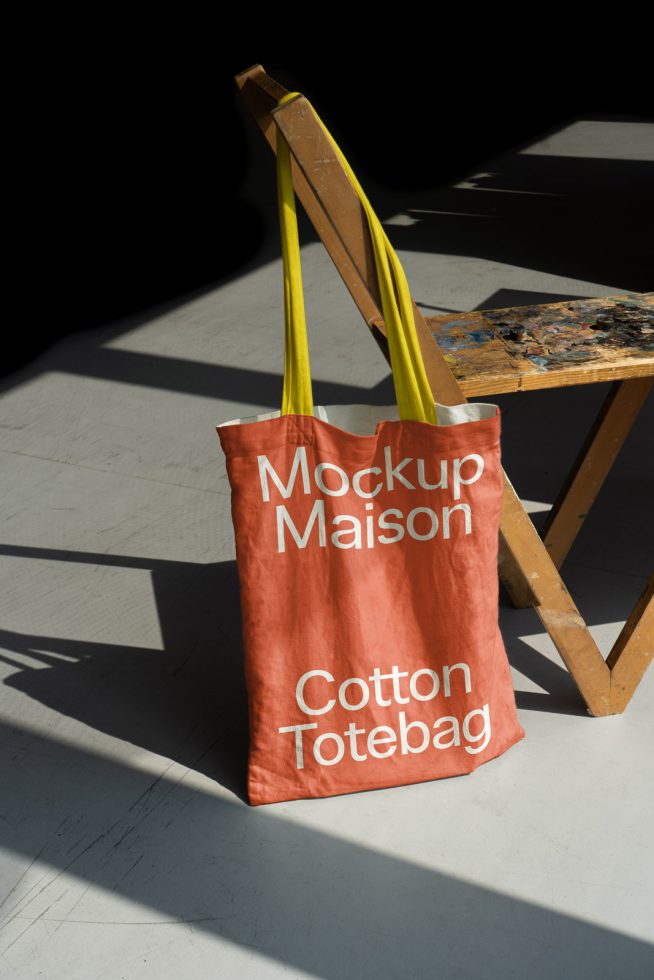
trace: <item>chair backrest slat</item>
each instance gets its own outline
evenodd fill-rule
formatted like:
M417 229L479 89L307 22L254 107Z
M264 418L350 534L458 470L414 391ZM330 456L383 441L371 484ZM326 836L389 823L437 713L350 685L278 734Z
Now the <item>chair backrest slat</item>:
M236 82L272 150L276 153L277 126L289 145L294 190L389 364L391 363L372 246L365 212L330 140L305 97L301 94L280 106L277 102L289 91L268 75L261 65L257 64L234 77ZM436 400L445 405L464 403L466 399L416 304L412 301L417 332L428 378Z

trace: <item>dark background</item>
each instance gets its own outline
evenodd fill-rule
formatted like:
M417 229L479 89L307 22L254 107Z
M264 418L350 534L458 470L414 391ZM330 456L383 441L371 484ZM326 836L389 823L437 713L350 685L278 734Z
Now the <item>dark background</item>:
M173 23L164 38L155 32L106 31L98 25L83 44L59 31L56 45L38 68L38 85L23 119L28 145L17 199L21 216L16 252L21 266L21 318L2 363L4 374L27 362L65 333L87 329L220 282L254 254L275 219L274 157L239 94L233 76L258 62L289 89L301 91L314 105L365 186L366 176L394 188L434 187L461 176L493 154L528 141L578 116L654 119L654 104L641 53L605 39L603 50L590 43L587 53L562 38L559 50L536 49L531 40L516 49L477 39L477 49L449 44L430 57L403 46L403 58L363 41L349 47L330 40L321 59L310 39L289 49L243 30L219 35L187 28L176 37ZM270 208L263 208L251 192L253 167L270 191ZM25 81L37 59L23 67Z

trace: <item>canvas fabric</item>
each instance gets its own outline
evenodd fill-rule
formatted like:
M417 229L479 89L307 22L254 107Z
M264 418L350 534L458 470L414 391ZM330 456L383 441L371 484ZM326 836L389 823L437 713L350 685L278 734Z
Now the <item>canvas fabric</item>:
M254 805L385 788L464 774L499 756L526 736L517 715L509 663L498 622L498 537L503 494L500 408L489 401L447 405L435 401L424 372L406 280L388 239L343 156L334 144L367 213L382 294L397 405L313 405L289 150L278 129L277 160L285 292L285 352L282 409L221 422L216 428L228 473L240 594L245 678L249 712L248 801Z

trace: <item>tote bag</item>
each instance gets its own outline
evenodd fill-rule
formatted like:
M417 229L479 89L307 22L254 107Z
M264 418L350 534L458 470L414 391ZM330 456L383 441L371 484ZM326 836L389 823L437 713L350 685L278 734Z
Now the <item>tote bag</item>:
M333 795L427 781L468 773L507 750L526 735L518 720L510 670L498 622L498 535L503 492L500 452L500 408L492 403L440 404L433 399L421 356L407 282L400 264L368 200L321 119L367 214L383 304L397 405L380 406L361 404L318 406L313 404L295 205L288 144L277 130L277 174L284 275L285 339L282 409L227 421L216 426L229 480L240 594L245 677L249 709L248 801L253 805Z

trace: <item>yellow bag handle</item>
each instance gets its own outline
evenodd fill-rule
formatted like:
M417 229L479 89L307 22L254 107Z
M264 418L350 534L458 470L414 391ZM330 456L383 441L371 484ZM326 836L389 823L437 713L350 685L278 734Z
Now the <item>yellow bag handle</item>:
M331 142L365 210L368 219L382 301L383 314L388 336L390 356L399 417L439 424L432 392L426 374L417 335L411 298L404 271L381 224L350 166L312 105L312 110ZM313 400L301 271L298 228L288 143L277 126L276 148L277 158L277 182L284 274L285 336L284 381L281 414L313 415ZM280 106L300 93L289 92L277 102ZM397 287L399 309L391 276L391 266Z

